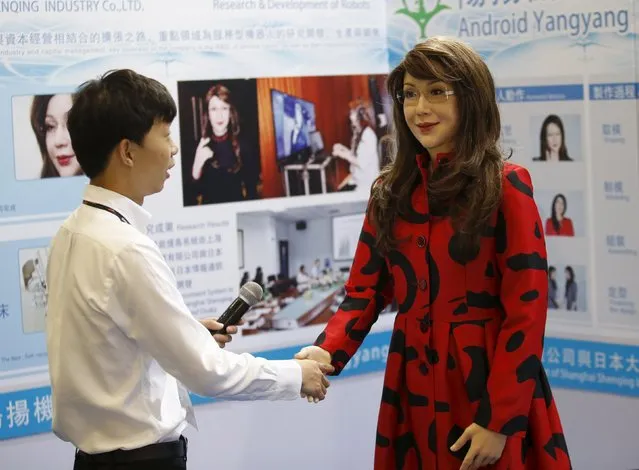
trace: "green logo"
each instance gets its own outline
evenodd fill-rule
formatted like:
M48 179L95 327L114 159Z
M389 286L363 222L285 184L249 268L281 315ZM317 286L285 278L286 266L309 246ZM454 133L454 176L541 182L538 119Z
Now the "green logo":
M431 19L444 10L452 8L449 6L441 3L441 0L437 0L435 7L428 12L425 7L425 0L415 0L415 4L418 10L412 10L408 8L406 0L402 0L403 7L395 11L395 14L402 14L407 16L417 23L420 29L420 39L426 39L426 28Z

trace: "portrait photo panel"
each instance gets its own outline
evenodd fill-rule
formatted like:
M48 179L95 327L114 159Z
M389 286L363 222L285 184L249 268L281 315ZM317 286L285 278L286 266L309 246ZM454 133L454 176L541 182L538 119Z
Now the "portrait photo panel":
M531 152L533 161L583 161L582 140L582 118L580 114L558 113L552 112L542 115L535 114L530 117L530 141L532 145Z
M576 191L572 190L568 191L547 189L538 189L535 193L535 198L542 221L544 233L546 237L582 237L586 236L586 226L585 193L582 191Z
M0 90L0 102L5 103L0 108L0 120L6 124L0 128L0 186L3 190L0 199L0 220L28 216L38 216L68 212L74 208L87 180L75 155L67 125L67 117L72 104L72 87L49 87L44 84L26 83L16 90Z
M178 97L181 159L184 206L190 206L234 202L257 199L260 169L256 82L253 78L178 82Z
M583 320L590 320L590 316L578 315L571 315L567 317L555 312L561 310L571 312L588 312L588 274L585 266L577 264L555 263L549 261L548 271L549 291L548 308L551 313L550 318L572 319Z
M12 100L14 157L15 163L15 179L19 181L46 178L79 176L83 174L72 147L71 140L67 127L67 116L72 104L71 93L58 93L56 94L28 95L13 96Z

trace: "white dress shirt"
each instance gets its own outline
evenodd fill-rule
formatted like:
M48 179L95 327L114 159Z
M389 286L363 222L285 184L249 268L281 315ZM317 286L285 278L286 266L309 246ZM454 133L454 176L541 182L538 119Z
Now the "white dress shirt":
M247 354L237 354L221 349L209 332L190 312L176 286L176 281L157 246L145 233L151 216L143 208L125 196L88 184L83 199L112 207L131 223L125 223L112 213L85 205L76 209L63 224L51 243L47 272L48 294L47 323L47 344L53 403L53 433L87 453L136 448L153 443L177 439L189 423L196 426L188 393L181 384L200 395L246 400L267 399L300 399L302 370L295 360L270 361Z

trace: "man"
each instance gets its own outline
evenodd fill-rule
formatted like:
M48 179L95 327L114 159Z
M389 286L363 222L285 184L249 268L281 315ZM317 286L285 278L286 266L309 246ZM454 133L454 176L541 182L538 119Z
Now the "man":
M90 180L81 205L66 220L52 241L47 275L48 285L47 339L53 399L53 432L76 446L75 469L109 468L119 462L117 469L186 469L186 441L182 434L188 423L195 424L189 396L181 384L200 395L250 400L255 399L289 400L306 395L322 400L329 384L324 375L333 369L309 360L269 361L246 354L234 354L221 348L231 337L219 334L214 341L209 330L220 330L221 324L211 320L200 322L191 315L178 290L172 273L157 247L145 232L151 216L141 207L146 196L162 191L177 152L168 128L176 115L176 106L167 89L158 82L129 70L118 70L82 85L75 95L67 125L78 162Z

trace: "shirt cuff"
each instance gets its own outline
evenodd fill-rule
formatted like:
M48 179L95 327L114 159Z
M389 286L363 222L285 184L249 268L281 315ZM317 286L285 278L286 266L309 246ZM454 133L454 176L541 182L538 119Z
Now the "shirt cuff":
M278 399L285 400L290 400L299 399L301 395L302 381L302 369L299 363L295 360L274 360L269 362L277 369L278 382Z

